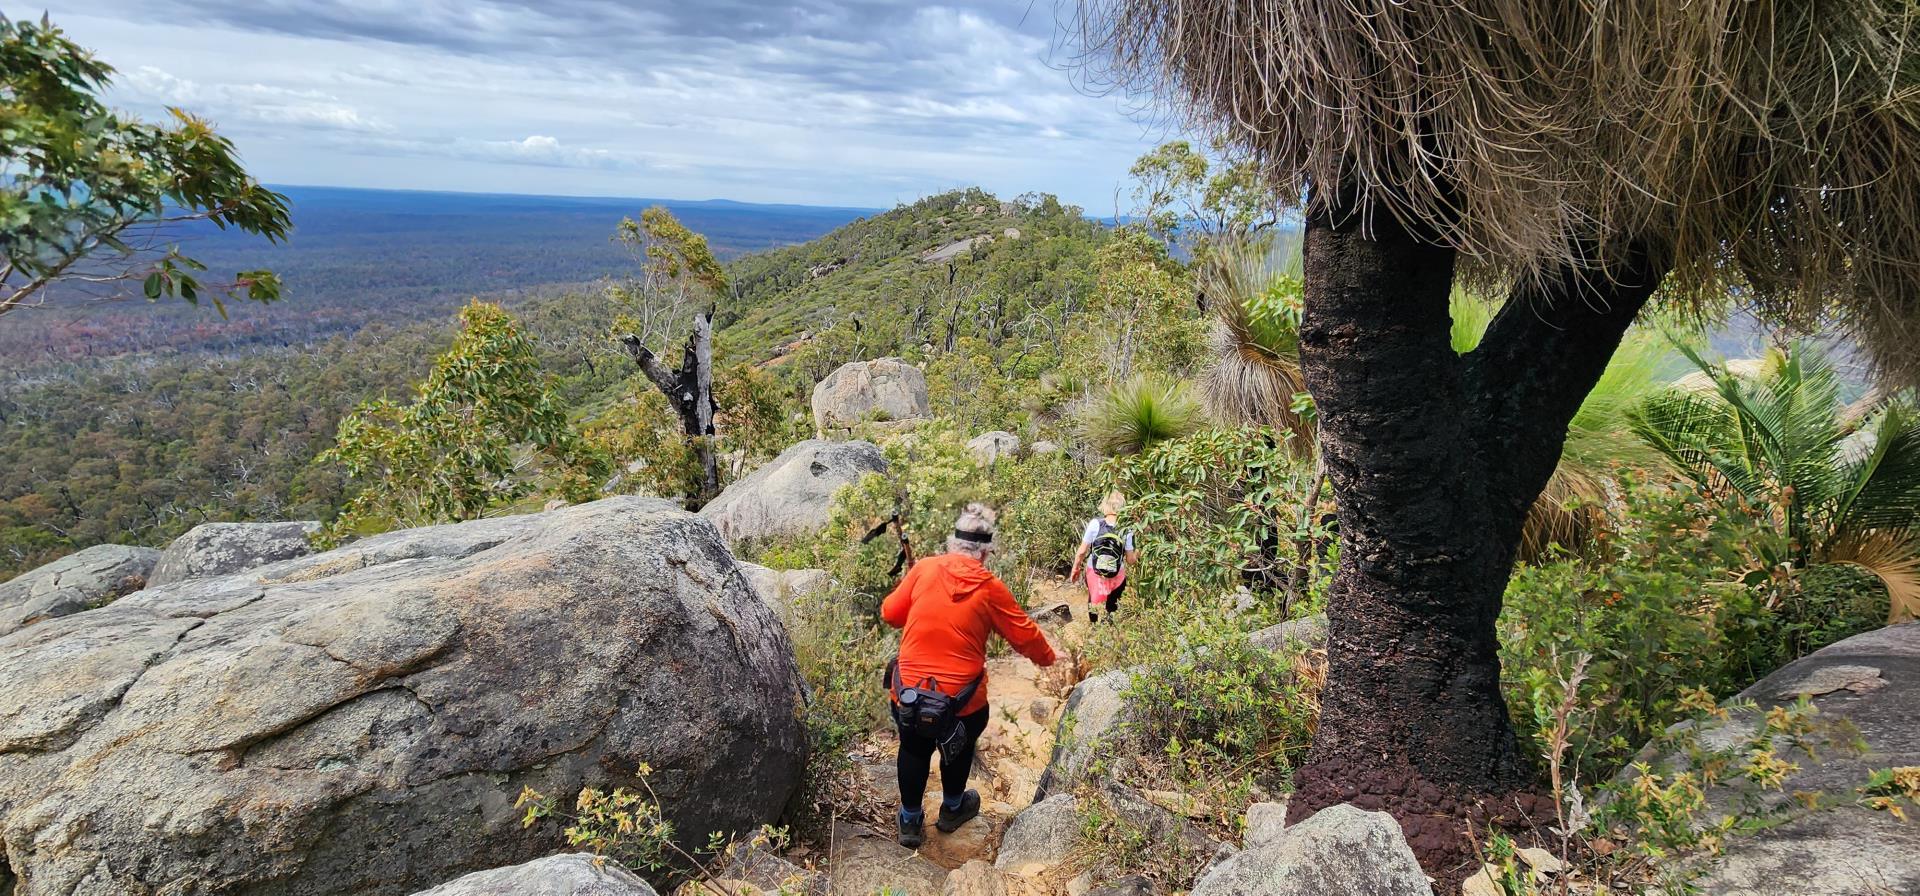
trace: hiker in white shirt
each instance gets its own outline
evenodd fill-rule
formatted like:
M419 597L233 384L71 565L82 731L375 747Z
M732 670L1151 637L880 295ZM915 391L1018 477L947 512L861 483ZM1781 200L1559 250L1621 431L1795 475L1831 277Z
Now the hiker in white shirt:
M1125 587L1128 572L1138 560L1132 531L1119 531L1118 516L1125 506L1124 494L1114 490L1100 503L1100 515L1087 522L1073 563L1074 569L1070 581L1086 575L1090 620L1097 622L1103 609L1110 619L1117 611L1119 600Z

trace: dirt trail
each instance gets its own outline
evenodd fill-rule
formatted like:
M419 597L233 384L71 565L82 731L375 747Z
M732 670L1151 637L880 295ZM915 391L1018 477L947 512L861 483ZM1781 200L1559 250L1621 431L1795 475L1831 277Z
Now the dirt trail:
M926 842L916 855L894 844L894 832L889 825L844 823L835 828L833 854L827 863L836 893L865 894L874 883L886 883L896 894L940 894L948 872L974 860L992 862L1008 822L1031 802L1054 745L1054 733L1075 680L1073 651L1088 632L1084 593L1077 585L1053 581L1036 584L1028 604L1059 652L1062 660L1046 670L998 645L987 663L990 721L979 742L974 769L968 784L982 795L982 815L952 834L942 834L932 825L941 795L937 768L930 779L925 805L928 820ZM887 807L886 820L899 801L894 762L897 740L890 730L871 733L854 752L867 805ZM1057 608L1049 619L1041 611L1064 604L1072 620L1059 622Z

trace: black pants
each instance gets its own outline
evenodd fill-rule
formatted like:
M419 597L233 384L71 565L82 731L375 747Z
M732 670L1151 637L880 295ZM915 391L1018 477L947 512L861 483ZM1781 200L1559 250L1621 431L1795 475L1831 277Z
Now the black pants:
M1112 619L1117 610L1120 599L1126 588L1126 582L1122 581L1107 597L1104 605L1108 618ZM1092 621L1098 621L1100 611L1090 604L1089 611Z
M922 806L929 777L932 758L939 749L933 740L896 726L901 739L896 763L898 784L902 806L917 810ZM974 760L976 743L988 723L989 711L984 705L979 711L959 717L966 731L964 752L951 763L943 761L940 766L943 796L956 800L966 789L966 784Z

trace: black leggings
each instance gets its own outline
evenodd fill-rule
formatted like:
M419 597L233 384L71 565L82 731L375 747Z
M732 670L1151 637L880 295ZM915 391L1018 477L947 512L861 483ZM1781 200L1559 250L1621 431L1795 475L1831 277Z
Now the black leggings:
M1126 588L1127 582L1123 581L1108 594L1104 606L1108 618L1112 619L1117 610L1122 595ZM1090 615L1094 621L1098 621L1100 611L1096 605L1090 605L1089 610Z
M939 750L934 740L896 726L901 739L896 762L898 784L902 806L918 810L922 805L929 777L932 757ZM976 743L988 723L989 709L983 706L979 711L960 717L966 733L964 752L951 763L944 762L940 765L943 795L951 799L963 794L974 759Z

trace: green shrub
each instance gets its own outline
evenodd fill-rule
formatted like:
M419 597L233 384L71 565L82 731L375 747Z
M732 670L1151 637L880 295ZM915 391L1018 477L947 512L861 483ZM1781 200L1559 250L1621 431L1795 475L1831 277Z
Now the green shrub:
M1296 615L1294 607L1312 603L1331 571L1332 538L1321 524L1315 469L1291 457L1282 437L1265 428L1211 430L1161 444L1141 455L1111 461L1102 469L1107 483L1130 498L1122 526L1133 528L1142 559L1130 577L1129 593L1149 602L1189 594L1216 598L1247 584L1261 597L1271 596L1278 616Z
M886 663L897 653L897 638L891 630L875 622L863 602L841 589L830 588L802 595L790 601L786 622L799 668L809 688L809 699L802 716L808 737L809 753L799 825L809 835L829 831L834 814L846 814L863 790L849 759L849 751L861 737L884 726L886 719L882 676Z
M1566 558L1518 568L1508 586L1500 624L1503 667L1521 732L1532 730L1526 719L1538 705L1558 703L1566 664L1579 655L1589 655L1585 722L1573 733L1567 762L1589 781L1609 776L1651 737L1684 716L1679 697L1688 686L1702 688L1719 698L1737 692L1757 676L1737 647L1752 636L1746 629L1764 615L1757 595L1725 573L1736 560L1739 521L1719 517L1702 522L1685 491L1657 486L1627 475L1621 481L1625 498L1620 520L1595 559Z
M1017 590L1028 576L1038 573L1066 574L1071 571L1071 562L1085 523L1097 510L1101 487L1097 471L1062 451L997 463L992 472L990 498L1001 511L994 565Z
M1232 823L1257 788L1273 794L1291 791L1291 769L1304 759L1317 716L1318 671L1302 676L1298 657L1286 651L1269 651L1251 645L1243 627L1215 612L1183 613L1185 623L1157 628L1156 642L1180 647L1172 656L1155 656L1133 677L1126 696L1135 713L1128 721L1127 733L1143 752L1139 769L1148 770L1151 789L1175 789L1193 794L1202 803L1221 810L1220 823Z

